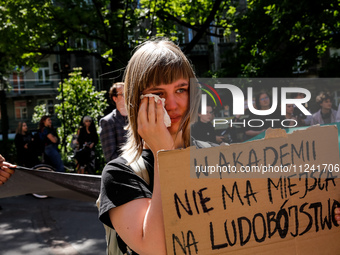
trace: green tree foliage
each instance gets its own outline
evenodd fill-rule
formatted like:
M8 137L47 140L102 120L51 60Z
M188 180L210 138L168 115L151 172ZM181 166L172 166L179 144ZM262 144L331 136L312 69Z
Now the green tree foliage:
M62 123L61 128L58 129L60 137L68 139L62 139L62 147L67 148L67 152L71 152L70 148L65 146L71 141L72 135L77 133L82 117L87 115L92 117L95 122L98 131L98 121L99 117L104 115L103 111L105 110L108 105L104 96L105 91L96 91L92 84L92 80L86 77L82 77L81 68L74 68L72 73L70 73L70 78L63 81L58 88L59 95L57 97L62 103L55 105L55 112Z
M55 1L47 0L0 0L0 70L15 65L27 65L37 69L37 61L46 54L61 54L76 53L93 55L115 69L125 67L130 56L131 49L141 41L152 36L165 35L178 42L183 42L184 33L190 28L193 32L193 39L182 48L188 54L198 42L207 36L222 37L218 29L222 28L225 36L236 38L236 44L232 40L222 54L225 55L226 61L224 67L227 76L290 76L293 70L302 70L316 65L330 47L339 48L339 4L339 0L312 1L308 0L297 1L287 0L275 2L267 0L224 0L159 0L155 1L143 0L59 0ZM95 46L89 47L84 46L88 41L95 42Z
M91 1L79 0L59 0L55 1L47 0L0 0L0 65L24 65L38 68L39 59L48 54L66 54L70 52L93 55L102 60L108 64L113 63L120 68L127 62L129 45L128 38L136 24L136 18L134 12L138 1L106 0L95 0ZM89 46L86 42L90 41L96 43Z
M222 35L218 33L217 29L228 23L228 13L236 8L234 1L210 0L194 0L190 1L184 0L164 0L156 1L140 0L141 8L138 14L145 13L150 25L145 27L145 34L151 36L167 36L176 41L183 42L184 33L188 28L195 32L193 39L188 44L184 46L183 51L188 54L200 40L206 36L222 37Z
M103 111L105 110L108 105L104 96L105 91L96 91L92 84L92 80L86 77L82 77L82 68L74 68L72 73L70 73L70 78L63 81L59 86L58 90L59 94L57 98L62 103L55 105L55 112L61 121L61 127L57 129L59 137L61 138L61 148L62 156L64 161L70 161L74 151L70 148L70 143L72 139L72 135L76 134L81 122L81 118L86 115L92 117L98 131L98 121L99 117L104 115ZM34 112L32 122L38 123L41 117L47 114L46 111L45 105L39 105L34 108ZM105 161L103 155L100 143L96 147L97 164Z
M42 116L43 117L44 115L48 115L48 113L46 109L46 104L39 104L41 105L36 105L34 108L34 113L33 113L31 122L34 123L39 123Z
M227 59L225 67L227 69L233 65L231 76L241 74L247 76L273 77L292 76L294 71L299 70L306 70L319 64L322 57L324 57L330 47L340 48L340 18L339 14L340 0L313 1L303 0L298 2L289 0L276 2L265 0L253 0L247 2L247 8L239 12L239 13L229 25L231 30L227 34L235 33L237 40L233 50L234 56ZM235 65L239 67L235 71Z

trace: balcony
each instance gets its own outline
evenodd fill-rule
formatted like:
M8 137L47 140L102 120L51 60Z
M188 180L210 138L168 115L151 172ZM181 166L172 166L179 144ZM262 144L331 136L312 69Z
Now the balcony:
M47 95L56 94L57 92L57 83L52 81L47 82L43 83L38 83L35 81L27 81L20 85L15 85L11 84L12 90L9 92L7 92L7 97L11 98L12 97L32 96L39 95Z

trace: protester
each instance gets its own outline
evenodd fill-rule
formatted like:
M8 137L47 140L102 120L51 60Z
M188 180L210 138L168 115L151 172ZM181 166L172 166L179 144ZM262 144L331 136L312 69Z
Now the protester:
M98 142L98 136L96 128L94 122L90 116L84 116L81 121L81 125L78 131L78 138L77 140L79 145L79 149L76 154L76 158L78 162L77 167L77 172L83 174L85 169L89 169L89 173L94 174L95 172L95 147Z
M286 113L285 118L287 121L285 122L285 126L294 127L300 126L299 125L296 115L295 117L294 115L294 105L292 104L286 104Z
M313 114L311 122L311 125L321 124L325 124L334 123L336 120L337 111L333 109L332 108L332 95L328 92L320 92L318 96L316 98L316 103L320 106L320 110Z
M45 158L47 155L49 161L56 170L58 172L65 172L63 163L61 159L61 156L58 150L59 138L55 130L52 125L52 121L50 117L46 115L41 118L39 125L39 132L40 138L42 142L44 145L44 150Z
M199 118L200 119L191 126L191 135L194 139L213 143L221 143L225 137L216 135L215 129L212 124L211 121L213 120L214 116L214 110L212 106L208 105L206 107L206 114L200 114L201 110L199 108L198 113Z
M116 107L112 112L101 119L99 123L101 128L100 131L100 137L105 159L108 162L118 157L122 151L121 150L126 141L126 136L127 132L124 128L127 123L127 113L124 101L124 82L118 82L114 83L110 89L109 95Z
M103 172L100 203L100 220L108 226L114 227L123 241L119 238L119 247L124 251L124 242L134 251L141 254L165 254L165 242L158 165L156 154L159 150L171 150L177 148L190 146L190 116L197 114L198 94L196 86L191 87L190 99L191 103L189 107L189 79L196 77L187 59L178 47L168 40L159 40L149 41L141 45L132 57L125 71L125 101L127 109L129 122L128 127L128 139L122 156L108 163ZM161 99L156 102L154 98L145 97L141 100L140 95L155 94L165 99L165 108L171 119L171 126L167 128L164 123L164 114ZM128 163L141 157L147 169L140 173L142 178L136 173Z
M297 120L298 124L298 126L309 126L311 123L312 115L305 115L295 104L294 106L294 110L293 114ZM303 99L305 98L305 94L303 93L294 93L293 96L293 98L298 99ZM304 103L301 105L309 111L308 104L309 103Z
M254 137L265 131L266 129L271 128L281 128L281 125L280 125L282 117L276 112L273 113L269 115L256 115L248 111L249 112L249 116L246 122L248 124L245 128L245 138L246 140ZM255 106L257 110L268 110L272 107L271 98L267 92L263 91L262 91L256 95L255 100ZM274 123L273 125L271 121L267 121L264 119L273 119L278 120L273 122ZM250 122L252 125L251 127L249 124Z
M38 164L39 164L39 162L34 145L34 139L32 135L28 130L28 127L26 122L19 122L18 125L16 132L15 140L14 140L16 148L17 154L17 161L18 165L19 165L27 167L32 167Z

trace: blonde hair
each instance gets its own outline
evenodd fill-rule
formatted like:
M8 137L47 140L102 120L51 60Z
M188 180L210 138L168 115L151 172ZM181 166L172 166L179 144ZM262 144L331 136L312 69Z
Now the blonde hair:
M136 48L136 50L128 64L124 74L124 87L125 101L129 123L127 127L127 142L123 149L124 153L134 155L133 160L139 158L143 149L143 142L137 130L137 121L139 106L141 101L140 97L143 91L150 86L154 87L163 84L169 84L174 82L181 78L186 79L191 82L190 87L189 107L181 121L177 134L182 130L182 136L185 148L190 145L190 119L194 120L197 114L197 109L199 102L199 90L197 86L195 75L190 63L179 47L167 39L163 38L159 38L145 42Z

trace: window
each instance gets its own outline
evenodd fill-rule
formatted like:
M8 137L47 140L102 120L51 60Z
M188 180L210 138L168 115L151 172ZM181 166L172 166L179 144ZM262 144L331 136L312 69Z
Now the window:
M192 29L188 29L188 42L190 43L192 41L193 37L193 33Z
M37 105L40 105L45 104L46 113L51 116L54 115L54 103L53 99L40 99L39 101L38 99Z
M16 72L15 70L12 74L12 84L14 91L14 92L19 93L19 94L24 92L25 85L24 84L24 73L20 71L21 72Z
M37 73L37 77L38 83L48 83L49 81L50 70L49 63L47 62L41 62L40 65L39 71Z
M25 101L16 101L14 102L15 106L15 118L18 120L27 119L27 102Z

